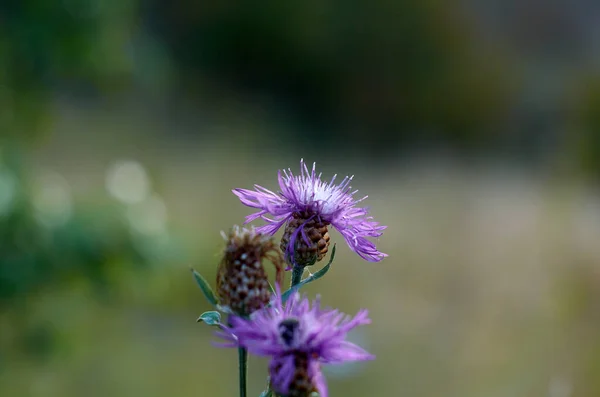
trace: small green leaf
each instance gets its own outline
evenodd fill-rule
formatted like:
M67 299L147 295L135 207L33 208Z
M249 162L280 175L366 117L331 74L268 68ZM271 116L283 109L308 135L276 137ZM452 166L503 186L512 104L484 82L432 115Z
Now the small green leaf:
M322 277L328 272L333 261L335 256L336 247L335 244L334 244L330 258L328 264L321 269L310 276L305 280L304 279L303 283L308 283L316 280Z
M271 388L270 377L268 376L267 375L266 390L263 391L259 397L277 397L277 395L272 392Z
M219 325L221 320L221 316L219 312L215 311L209 311L202 313L198 319L197 318L197 322L203 322L209 325Z
M321 269L310 276L303 280L298 284L292 288L289 289L282 294L282 302L285 303L293 293L295 293L299 288L324 276L328 272L333 261L335 256L336 247L334 243L331 254L329 262Z
M208 302L214 306L217 306L218 301L213 291L207 281L203 277L202 275L193 269L192 270L193 275L196 282L202 291Z

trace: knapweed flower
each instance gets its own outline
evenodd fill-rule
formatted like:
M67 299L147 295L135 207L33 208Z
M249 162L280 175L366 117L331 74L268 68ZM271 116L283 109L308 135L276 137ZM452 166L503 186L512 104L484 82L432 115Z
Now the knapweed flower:
M306 297L301 298L298 293L292 296L284 307L281 300L281 296L278 292L272 301L271 305L253 313L250 318L230 317L231 324L229 328L224 327L218 334L228 342L220 345L228 347L242 346L252 354L273 357L269 366L271 387L276 393L288 397L305 397L315 390L322 397L327 397L327 386L320 368L321 364L333 364L354 361L375 359L373 356L358 346L346 340L347 333L357 326L371 323L366 310L360 310L356 316L352 317L331 309L322 309L318 299L311 304Z
M387 255L377 250L376 246L366 238L380 236L385 228L368 216L368 209L355 206L368 196L356 200L353 195L358 191L351 191L350 183L353 177L345 177L339 184L335 184L336 174L329 183L321 180L321 174L316 175L315 164L310 172L302 159L300 163L301 171L299 176L294 175L290 169L279 171L278 176L280 191L275 193L261 186L255 185L255 190L234 189L233 193L239 197L242 203L259 211L246 217L246 224L258 218L265 220L268 224L257 228L257 231L272 235L285 224L286 228L281 243L281 249L285 252L286 260L293 265L300 266L310 265L323 258L327 252L329 244L328 226L331 225L340 232L351 249L364 259L374 262L380 261Z
M281 284L283 277L283 257L276 245L272 240L271 236L259 233L254 229L248 229L234 226L229 235L222 234L226 242L226 247L221 261L217 270L217 295L221 306L238 315L245 316L261 308L270 302L271 294L271 289L269 285L267 274L263 266L263 260L268 259L276 268L276 283Z

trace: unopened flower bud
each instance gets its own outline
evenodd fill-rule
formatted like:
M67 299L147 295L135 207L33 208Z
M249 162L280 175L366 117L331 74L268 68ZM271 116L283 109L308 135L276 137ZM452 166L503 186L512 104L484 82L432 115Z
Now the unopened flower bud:
M265 259L269 260L276 267L276 281L280 286L283 278L283 256L269 236L258 233L253 229L241 228L235 225L229 235L224 235L227 245L217 271L217 293L220 305L227 308L239 316L247 316L253 312L260 309L270 302L271 290L266 272L263 265Z
M286 226L280 245L281 249L285 254L285 259L290 265L302 267L312 265L321 260L326 256L330 242L328 230L329 222L324 221L317 216L312 216L305 212L301 213L297 212L292 215Z

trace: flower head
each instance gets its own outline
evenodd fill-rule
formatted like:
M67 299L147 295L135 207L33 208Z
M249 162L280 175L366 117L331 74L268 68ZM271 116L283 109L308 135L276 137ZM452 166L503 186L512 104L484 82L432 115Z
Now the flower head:
M351 191L350 183L353 177L345 177L339 184L335 184L336 174L329 182L321 181L321 174L317 175L314 164L310 172L303 160L300 162L301 170L300 175L294 175L290 169L279 171L278 176L280 191L276 193L255 184L255 190L234 189L233 193L239 197L242 203L259 211L246 217L246 223L261 218L269 224L257 228L258 231L272 235L285 224L287 225L282 242L282 249L286 254L288 261L302 266L323 258L329 244L327 225L331 225L340 232L351 249L364 259L374 262L380 261L387 255L377 250L376 246L366 238L380 236L385 228L368 216L368 209L355 206L368 196L356 200L353 195L358 191Z
M248 315L269 303L271 296L271 291L266 273L262 261L267 258L276 268L276 281L280 284L283 278L283 257L270 236L258 233L255 229L248 229L235 226L228 235L222 234L227 243L223 256L217 270L217 293L220 305L227 308L232 312L242 316Z
M281 295L277 292L270 306L255 312L248 319L237 317L231 317L231 327L220 331L219 335L229 342L223 346L243 346L252 354L263 356L271 356L270 372L272 386L278 394L304 396L314 390L318 391L322 397L327 397L327 387L320 369L320 364L333 364L351 361L374 359L372 355L353 343L346 341L346 335L352 329L358 326L370 323L367 310L360 310L356 316L352 317L331 309L322 309L318 299L311 304L306 297L301 298L298 292L290 298L284 308L281 299Z

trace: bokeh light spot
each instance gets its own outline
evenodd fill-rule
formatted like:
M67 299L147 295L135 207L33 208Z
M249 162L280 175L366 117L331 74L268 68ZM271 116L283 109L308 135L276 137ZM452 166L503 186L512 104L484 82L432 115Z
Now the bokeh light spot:
M40 177L35 189L33 197L33 205L36 212L35 214L38 221L42 224L49 227L59 227L68 221L72 213L72 206L71 189L66 179L59 174L55 173L45 173Z
M154 235L164 233L166 230L166 226L168 217L166 205L160 197L156 195L152 195L145 200L139 203L131 205L127 211L127 218L131 226L136 232L147 235Z
M107 172L106 181L106 188L111 195L121 202L128 204L140 203L150 195L150 181L144 167L138 162L129 160L117 162L110 166Z

